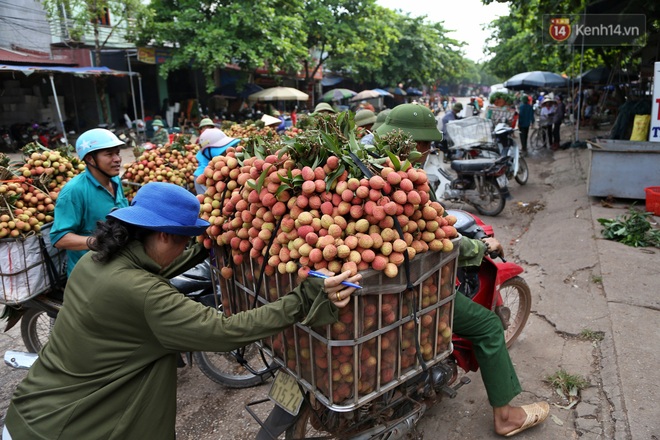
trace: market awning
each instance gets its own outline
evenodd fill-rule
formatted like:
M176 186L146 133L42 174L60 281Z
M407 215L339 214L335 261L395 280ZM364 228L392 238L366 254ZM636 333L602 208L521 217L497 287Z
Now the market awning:
M7 72L14 71L14 72L18 71L22 72L27 76L33 73L67 73L82 76L97 76L101 75L120 76L141 76L136 72L127 72L114 70L104 66L96 67L86 66L88 67L51 66L30 66L3 64L0 64L0 72L7 71Z
M0 48L0 63L17 63L33 65L39 65L43 64L50 65L69 65L73 64L70 58L61 55L53 54L52 56L46 53L34 52L30 53L14 49Z

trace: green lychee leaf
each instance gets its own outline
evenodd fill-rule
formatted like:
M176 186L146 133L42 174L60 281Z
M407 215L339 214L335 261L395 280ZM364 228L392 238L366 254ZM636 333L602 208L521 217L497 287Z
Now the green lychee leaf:
M336 170L335 170L327 176L326 177L326 191L329 191L333 184L336 180L346 169L342 162L341 162Z
M394 170L397 171L401 170L401 163L399 159L395 154L390 151L386 151L387 154L390 160L392 161Z

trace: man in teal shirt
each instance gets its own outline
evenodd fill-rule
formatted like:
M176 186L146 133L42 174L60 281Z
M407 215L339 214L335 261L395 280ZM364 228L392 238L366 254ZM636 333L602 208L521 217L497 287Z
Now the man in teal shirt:
M533 107L529 103L529 99L527 95L522 95L521 99L521 103L518 110L519 114L518 123L518 127L519 127L522 150L525 154L527 151L527 143L529 130L534 121L534 114Z
M119 176L121 168L120 146L125 144L107 129L95 128L83 133L76 142L76 150L80 159L84 161L87 167L86 171L73 178L62 189L57 198L53 224L50 231L51 241L57 249L67 249L67 276L69 276L77 262L89 249L87 241L96 228L97 222L103 220L112 209L127 207L128 202L124 195Z

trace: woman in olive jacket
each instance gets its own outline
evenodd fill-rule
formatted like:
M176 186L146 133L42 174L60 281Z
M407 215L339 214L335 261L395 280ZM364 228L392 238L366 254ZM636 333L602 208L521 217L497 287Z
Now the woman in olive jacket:
M308 279L292 292L275 302L251 311L226 317L216 311L186 298L170 285L168 279L201 261L207 254L200 245L184 252L192 236L202 235L209 223L198 218L200 206L196 197L177 185L166 183L149 183L139 190L130 206L111 212L89 241L93 251L85 255L76 266L68 281L64 297L64 303L49 340L23 382L17 387L8 411L3 439L167 439L175 439L176 387L176 359L180 351L229 351L276 333L301 320L308 325L323 325L337 321L337 308L347 304L354 289L340 284L345 280L359 282L360 275L351 276L347 272L325 279Z

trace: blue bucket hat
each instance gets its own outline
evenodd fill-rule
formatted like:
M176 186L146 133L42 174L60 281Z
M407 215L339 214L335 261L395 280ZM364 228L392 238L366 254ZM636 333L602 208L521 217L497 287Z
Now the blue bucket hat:
M173 183L155 182L150 182L141 187L134 197L129 207L117 209L106 216L115 218L129 224L152 230L176 235L193 236L201 235L210 224L206 221L199 218L200 204L196 196L185 189Z

